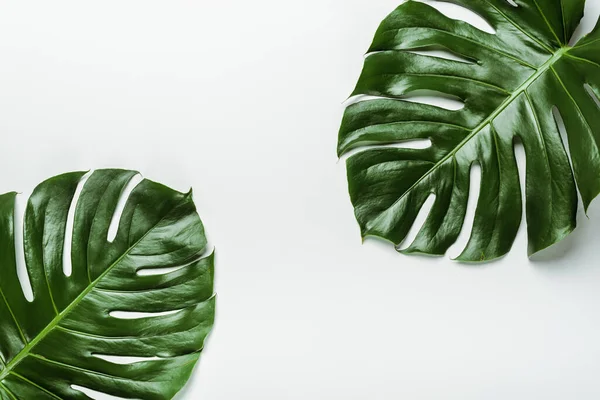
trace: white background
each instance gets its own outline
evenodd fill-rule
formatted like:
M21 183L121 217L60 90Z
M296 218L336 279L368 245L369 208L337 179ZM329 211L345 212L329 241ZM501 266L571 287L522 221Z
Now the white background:
M369 240L362 246L346 187L344 163L335 157L336 137L345 99L357 80L364 54L380 21L398 5L399 0L321 0L117 1L88 2L78 1L1 1L0 16L0 73L1 191L27 191L47 177L71 170L126 166L183 191L193 186L198 207L217 252L218 319L193 379L177 398L210 400L361 399L600 399L600 201L596 202L573 236L534 261L528 260L523 228L510 255L499 262L470 267L444 259L404 257L388 245ZM600 13L600 0L589 0L583 31L589 31ZM469 14L448 6L454 17L472 20Z

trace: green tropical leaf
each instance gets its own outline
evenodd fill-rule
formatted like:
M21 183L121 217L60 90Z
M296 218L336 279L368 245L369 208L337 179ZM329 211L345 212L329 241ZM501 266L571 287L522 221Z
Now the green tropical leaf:
M373 100L358 101L346 109L339 135L338 152L340 156L354 149L363 149L347 159L349 190L363 237L374 236L399 244L404 240L423 204L430 195L435 195L433 206L415 240L404 252L443 255L457 239L464 223L470 182L470 169L474 163L481 165L481 188L470 239L459 260L466 261L490 260L503 256L510 250L521 222L522 206L518 172L514 151L515 142L521 141L526 155L526 212L530 255L558 242L576 227L577 186L586 209L600 191L600 25L572 47L569 42L583 15L585 0L516 0L517 8L505 0L452 0L482 17L496 30L495 34L482 31L464 22L451 19L424 3L408 1L400 6L383 21L376 34L353 95L378 96ZM464 108L455 111L402 100L406 96L422 89L456 97L464 102ZM567 155L553 111L556 106L565 124L572 164ZM399 148L390 144L416 139L429 139L432 145L424 149ZM415 50L445 50L466 61L415 54Z
M0 195L0 396L3 400L26 399L90 399L83 388L125 398L154 399L171 399L187 381L203 347L203 342L212 327L214 314L213 277L213 253L208 254L203 226L196 212L191 193L181 193L149 180L143 180L131 191L120 216L116 236L109 241L109 230L121 197L137 172L124 170L96 170L91 175L75 172L54 177L40 184L28 200L23 227L23 246L27 273L33 294L33 301L26 300L18 275L15 235L15 193ZM63 268L63 252L65 237L70 238L70 273ZM74 210L72 233L67 230L69 210ZM136 362L124 363L111 357L136 357ZM79 186L80 196L73 201Z

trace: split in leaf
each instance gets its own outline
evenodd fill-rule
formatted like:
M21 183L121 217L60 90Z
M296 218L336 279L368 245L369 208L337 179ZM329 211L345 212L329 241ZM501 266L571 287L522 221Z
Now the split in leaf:
M576 226L577 186L586 209L600 192L600 25L572 47L569 42L583 15L585 0L516 0L517 7L504 0L452 0L457 4L479 14L494 28L495 34L482 31L465 22L448 18L429 5L414 1L405 2L383 21L375 36L353 96L368 95L378 98L356 102L346 109L339 135L338 152L340 156L356 149L363 149L347 160L349 190L363 237L377 236L398 245L403 242L422 206L430 195L435 195L435 200L423 226L412 244L401 252L443 255L457 239L464 225L470 182L470 169L475 163L481 167L481 187L470 239L459 261L487 261L503 256L510 250L520 225L523 206L514 145L522 142L526 156L526 212L530 255L554 244L570 233ZM465 107L453 111L429 105L405 101L405 97L423 90L437 92L461 100ZM556 108L564 121L572 164L567 155L554 114ZM390 145L418 139L431 140L431 146L419 149L400 148ZM458 56L453 60L413 53L425 50L442 50Z
M97 170L90 174L75 172L54 177L40 184L28 200L23 227L23 247L28 278L33 294L31 303L25 298L18 274L15 240L15 193L0 195L0 394L1 400L91 399L78 387L125 398L152 399L170 399L181 389L188 379L203 347L203 343L213 324L214 316L213 276L214 272L213 254L208 252L203 226L193 203L191 193L180 193L155 182L143 180L133 188L123 207L118 207L129 183L138 172L125 170ZM72 232L68 228L69 216L73 217ZM111 232L111 223L116 224L116 232ZM70 268L63 268L64 256Z

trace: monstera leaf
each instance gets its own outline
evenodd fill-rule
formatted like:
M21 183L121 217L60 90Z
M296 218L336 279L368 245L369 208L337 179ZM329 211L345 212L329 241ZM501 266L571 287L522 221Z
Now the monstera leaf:
M404 252L442 255L456 241L464 223L470 182L470 169L475 163L481 166L481 188L470 239L459 260L480 261L498 258L510 250L521 222L522 204L514 145L521 141L526 155L526 211L530 255L560 241L576 227L577 187L586 209L600 190L600 26L573 46L568 44L583 14L585 0L516 0L517 7L505 0L452 0L457 4L479 14L495 29L495 34L484 32L464 22L451 19L424 3L407 0L383 21L376 34L354 94L378 97L357 102L346 109L339 135L338 152L342 155L354 149L364 149L347 160L349 191L363 236L377 236L399 245L406 236L423 204L430 195L435 195L433 206L415 240ZM422 90L439 92L462 100L465 108L455 111L401 100L407 95ZM553 111L555 107L564 121L572 165L569 160ZM407 149L394 144L416 139L429 139L432 145L423 149ZM415 53L410 50L442 50L454 54L459 61Z
M26 399L89 399L85 389L125 398L150 399L169 399L185 384L199 356L205 338L212 326L214 313L213 280L213 254L206 254L206 239L190 193L182 194L152 181L142 180L131 193L122 209L115 238L109 238L109 229L120 199L136 172L123 170L99 170L92 173L81 187L83 172L70 173L51 178L38 186L28 200L23 227L23 245L27 272L33 295L32 302L26 299L19 279L15 240L15 193L0 195L0 395L3 400ZM70 210L75 210L72 229L67 229ZM63 256L70 258L71 271L63 267ZM137 361L132 363L116 357L134 357ZM63 254L63 248L71 248L70 254ZM79 186L80 196L73 201Z

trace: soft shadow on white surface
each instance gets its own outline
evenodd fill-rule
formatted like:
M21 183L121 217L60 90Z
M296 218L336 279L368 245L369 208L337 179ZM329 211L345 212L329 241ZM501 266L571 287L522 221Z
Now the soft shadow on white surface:
M535 267L543 269L570 269L582 267L574 263L564 263L565 260L572 259L574 255L586 249L592 248L596 251L596 244L600 242L600 229L598 229L598 221L600 221L600 200L596 199L590 206L586 214L584 210L583 205L580 200L577 218L577 228L568 236L564 240L537 254L531 258ZM582 264L592 268L600 266L600 258L597 265Z

